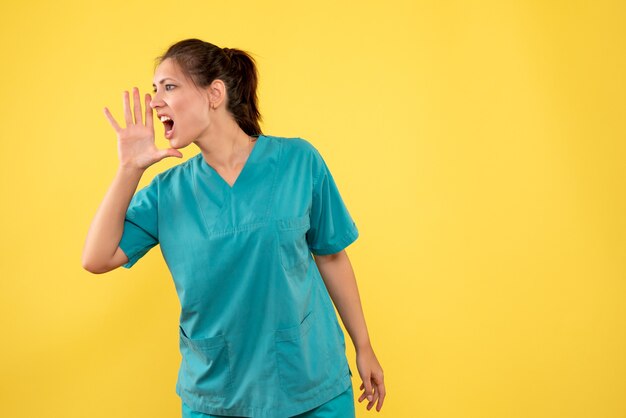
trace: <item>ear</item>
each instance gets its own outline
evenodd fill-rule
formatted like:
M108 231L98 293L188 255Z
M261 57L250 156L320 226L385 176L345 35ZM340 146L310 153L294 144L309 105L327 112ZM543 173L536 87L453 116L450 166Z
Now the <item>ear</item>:
M225 83L219 79L215 79L207 88L208 98L215 108L224 103L226 99L226 90Z

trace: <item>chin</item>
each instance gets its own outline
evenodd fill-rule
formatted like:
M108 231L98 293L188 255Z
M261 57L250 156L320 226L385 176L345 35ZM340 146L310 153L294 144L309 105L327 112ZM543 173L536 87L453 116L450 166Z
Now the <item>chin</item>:
M180 149L184 148L190 144L183 141L178 141L178 138L175 137L169 140L168 140L170 147L176 149Z

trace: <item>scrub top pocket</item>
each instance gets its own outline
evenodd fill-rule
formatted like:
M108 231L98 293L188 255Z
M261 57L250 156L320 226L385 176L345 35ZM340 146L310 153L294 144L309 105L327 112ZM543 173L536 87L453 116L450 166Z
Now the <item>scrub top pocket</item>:
M298 326L275 331L275 346L280 387L287 393L293 396L300 394L310 394L314 388L322 386L327 379L328 355L324 350L320 350L320 340L325 337L320 332L319 326L315 324L316 318L315 312L310 312Z
M306 216L286 219L281 219L277 221L277 229L279 246L279 250L281 263L285 270L289 272L301 270L305 271L311 256L306 238L306 234L310 227L310 220L308 215L304 215Z
M202 339L189 339L180 326L180 348L183 359L183 369L181 385L184 390L203 397L224 399L232 392L232 381L230 367L230 362L227 343L223 335Z

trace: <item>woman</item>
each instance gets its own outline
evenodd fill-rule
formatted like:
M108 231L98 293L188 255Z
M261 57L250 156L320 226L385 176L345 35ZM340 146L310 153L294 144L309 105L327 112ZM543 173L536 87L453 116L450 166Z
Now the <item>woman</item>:
M331 302L331 297L355 345L358 371L363 381L359 403L368 398L367 409L381 409L385 395L382 369L371 347L354 276L345 248L358 237L358 231L340 196L332 176L319 152L305 139L262 135L256 94L257 72L253 59L244 51L219 47L195 38L174 43L157 61L154 79L154 97L145 94L145 121L142 115L139 91L134 87L132 110L128 91L124 93L125 129L119 125L106 107L103 111L117 134L120 164L114 180L92 222L83 251L83 268L99 274L121 266L129 268L158 243L172 275L181 305L179 336L182 359L175 390L182 400L183 416L194 417L232 416L253 417L354 417L354 405L351 376L345 353L345 341ZM134 193L146 168L166 157L183 157L179 149L195 143L201 153L155 176L146 187ZM170 149L157 150L154 138L153 111L163 124Z

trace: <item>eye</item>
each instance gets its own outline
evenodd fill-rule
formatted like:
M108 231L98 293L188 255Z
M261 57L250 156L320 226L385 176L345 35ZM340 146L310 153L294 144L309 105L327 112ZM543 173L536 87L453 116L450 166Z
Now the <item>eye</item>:
M165 86L165 90L167 91L171 91L175 86L176 85L170 84L166 84ZM157 94L157 90L155 86L153 89L153 93Z

